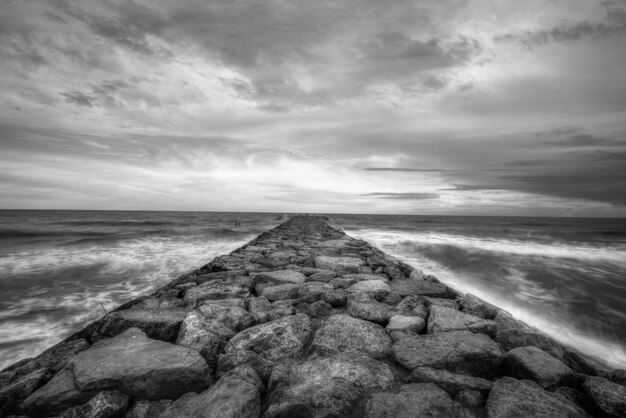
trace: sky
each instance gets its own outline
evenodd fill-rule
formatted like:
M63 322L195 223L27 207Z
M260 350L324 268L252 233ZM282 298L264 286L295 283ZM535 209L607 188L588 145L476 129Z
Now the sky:
M626 0L488 0L474 1L452 0L250 0L83 0L2 0L0 20L0 209L49 209L176 210L534 216L626 216Z

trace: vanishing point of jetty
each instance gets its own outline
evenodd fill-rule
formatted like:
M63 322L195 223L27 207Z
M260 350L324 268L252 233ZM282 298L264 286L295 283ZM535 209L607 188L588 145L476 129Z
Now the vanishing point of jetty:
M626 416L626 371L609 368L576 352L472 295L460 295L434 278L389 256L361 240L353 239L316 216L296 216L237 250L179 278L150 295L126 303L35 358L23 360L0 372L0 415L39 417L320 417L547 417Z

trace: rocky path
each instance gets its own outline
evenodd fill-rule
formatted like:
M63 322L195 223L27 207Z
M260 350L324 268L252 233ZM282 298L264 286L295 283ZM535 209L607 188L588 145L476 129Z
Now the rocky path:
M0 415L80 417L337 417L545 417L626 416L626 372L607 369L520 322L503 311L471 295L460 296L439 281L334 228L317 216L298 216L261 235L243 247L177 279L151 295L131 301L33 359L21 361L0 372Z

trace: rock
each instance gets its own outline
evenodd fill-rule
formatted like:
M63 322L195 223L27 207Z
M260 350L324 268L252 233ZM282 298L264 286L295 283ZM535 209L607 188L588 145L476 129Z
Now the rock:
M180 398L174 402L162 413L161 418L193 417L198 418L248 418L260 416L260 395L256 385L239 375L233 370L220 378L213 386L200 394L190 393Z
M223 281L234 280L240 277L249 275L247 271L243 269L223 271L208 273L200 275L194 277L193 280L199 284L202 284L211 281L216 281L218 282Z
M417 316L425 320L427 319L428 315L428 311L425 299L420 296L411 295L403 298L402 301L395 306L395 312L398 314L408 316Z
M323 294L334 289L333 286L327 283L319 282L307 282L300 287L298 292L297 297L304 299L310 303L315 302L321 299Z
M386 295L390 293L389 286L383 282L379 280L369 280L355 283L346 290L350 293L361 293L366 295L374 299L378 300L382 300Z
M231 283L210 281L190 289L186 293L184 299L185 304L189 306L197 306L207 300L238 298L246 298L251 296L250 291L250 284L248 281L244 282L237 282Z
M460 312L454 309L434 305L430 307L430 314L428 318L427 329L427 333L434 333L458 330L468 330L473 332L477 332L489 335L491 337L495 336L496 328L496 322Z
M182 300L177 298L148 298L132 306L130 309L138 309L147 310L162 309L181 308L184 304Z
M433 283L428 281L405 279L391 281L390 286L392 292L403 296L418 295L434 297L446 297L448 294L448 290L446 286L439 283Z
M268 313L268 321L274 321L282 318L287 316L294 315L295 311L293 304L293 300L280 300L282 301L277 301L272 304Z
M240 331L254 325L255 321L253 317L243 308L235 306L227 306L219 304L209 303L205 303L198 308L205 319L216 321L236 332Z
M622 385L626 385L626 370L624 369L618 369L614 370L611 377L614 382Z
M470 389L466 389L458 392L454 398L455 401L464 407L472 409L479 408L484 405L484 399L480 391Z
M72 371L66 367L51 378L47 383L35 391L23 401L20 406L23 411L30 415L38 416L47 414L48 415L62 411L75 405L86 402L94 396L95 392L82 392L76 387Z
M468 293L461 299L459 305L462 311L468 314L487 319L494 319L500 310L499 308L473 295Z
M418 333L425 327L425 322L421 317L415 316L393 315L389 320L389 322L386 328L387 332L396 331L408 331Z
M330 270L318 270L318 271L307 278L307 281L316 281L328 283L329 281L337 276L337 272Z
M383 270L391 279L396 280L401 280L405 279L404 274L401 270L395 267L391 266L387 266L386 268L385 266Z
M296 305L295 309L297 313L304 313L308 315L312 318L316 318L325 317L331 314L333 310L332 306L326 302L322 301L318 301L311 304L301 303Z
M281 364L275 368L269 382L270 392L268 406L264 416L268 418L281 417L330 417L347 415L355 402L364 392L376 389L388 389L393 383L393 374L387 365L360 354L340 354L329 358L312 358L298 364Z
M388 331L388 333L393 343L394 343L402 339L408 338L417 337L419 334L409 331Z
M411 381L418 383L432 383L436 385L447 392L451 397L455 397L460 391L471 390L479 391L482 395L487 396L492 388L492 382L482 378L458 374L442 369L435 369L427 367L417 367L411 374Z
M458 304L456 300L443 298L425 296L423 297L429 308L432 306L439 306L448 308L458 310Z
M390 293L384 297L382 301L387 304L391 306L395 306L399 304L403 299L403 297L397 294L393 293Z
M204 358L211 369L215 368L217 357L220 351L230 339L236 334L233 330L218 322L208 320L202 315L200 311L192 311L184 320L175 344L195 350Z
M115 336L133 327L141 329L148 337L168 342L175 340L182 322L187 315L187 311L183 309L158 309L154 310L134 309L129 309L111 313L105 316L98 330L100 334L111 337Z
M387 284L389 283L389 279L384 275L370 274L356 273L358 274L344 274L342 277L345 279L349 279L355 281L352 283L357 283L362 281L366 281L375 280L381 281Z
M0 416L7 416L16 411L20 404L41 385L45 382L48 376L47 370L44 368L33 371L29 374L22 377L5 386L0 389Z
M218 361L217 375L220 376L233 369L239 366L248 365L253 368L261 379L266 383L269 378L273 367L273 363L266 360L257 354L249 350L238 350L233 352L222 354L224 355L219 356Z
M202 303L203 306L214 305L224 306L226 307L239 308L244 310L248 309L249 301L248 299L236 298L231 298L227 299L217 299L207 300Z
M424 383L426 384L412 384L402 385L397 393L382 392L374 393L368 401L364 416L366 418L403 418L426 417L464 417L461 407L449 397L447 393L432 384Z
M593 402L590 397L586 394L576 389L567 386L563 386L555 389L553 394L558 396L567 402L571 403L575 405L583 410L589 414L593 415L597 414L594 407ZM581 388L582 391L582 385Z
M607 416L614 417L622 417L626 416L626 387L600 377L587 377L583 385L584 390L592 399L596 407L597 411Z
M249 302L249 312L255 320L257 324L263 323L268 321L268 313L271 308L271 302L266 298L261 296L259 297L252 297Z
M359 281L355 279L341 276L343 277L336 277L330 280L329 284L331 284L332 285L334 289L346 289Z
M102 418L117 417L121 416L127 408L129 400L128 396L117 391L105 391L99 393L85 404L68 409L61 414L61 418Z
M438 369L445 369L457 373L490 378L501 375L502 361L502 353L500 347L486 335L473 333L468 331L450 331L450 332L431 334L398 340L393 346L393 351L395 359L406 368L412 370L418 367L430 367Z
M392 313L392 308L388 305L369 298L366 294L359 293L349 296L347 304L347 313L354 317L378 323L383 325L387 323Z
M585 417L588 415L577 407L554 396L545 391L537 384L531 381L525 380L517 380L510 377L503 377L495 382L486 403L487 414L491 418L520 417Z
M147 418L160 417L161 413L173 402L170 400L150 401L143 399L139 399L130 401L128 408L123 418Z
M276 271L261 273L255 276L255 284L263 283L278 284L303 284L306 280L306 276L300 272L293 270L276 270Z
M519 379L528 379L536 382L546 389L553 389L558 386L575 384L576 379L571 369L562 362L538 348L531 346L526 347L518 347L506 353L504 357L504 374Z
M382 327L373 323L355 318L344 314L332 315L325 323L323 327L319 329L315 335L313 342L313 346L318 353L323 354L330 354L339 352L356 353L362 353L375 358L383 357L391 352L391 340Z
M358 273L360 267L366 263L362 259L353 257L343 257L321 256L315 257L315 267L322 269L333 270L339 274Z
M229 341L225 348L225 352L229 353L240 350L249 350L254 352L269 361L275 361L299 352L303 347L311 331L311 325L308 316L303 314L297 314L259 325L254 326L243 331L238 334Z
M267 286L263 288L260 295L266 298L271 301L290 299L298 298L298 293L300 288L300 284L280 284L282 285Z
M337 289L325 292L322 299L334 307L345 306L347 302L349 293L344 289Z

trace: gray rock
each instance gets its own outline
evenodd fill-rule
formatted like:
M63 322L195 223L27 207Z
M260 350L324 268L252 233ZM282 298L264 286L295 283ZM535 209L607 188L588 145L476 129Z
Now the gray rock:
M255 283L257 284L261 283L280 284L303 284L306 280L306 276L299 271L291 270L278 270L274 271L261 273L255 276Z
M323 294L334 289L332 285L322 282L308 282L300 286L297 296L299 298L305 299L307 302L311 303L317 301L321 299Z
M391 292L389 286L382 281L378 280L368 280L364 281L358 282L350 286L347 290L350 293L359 293L364 294L372 298L377 300L381 300Z
M0 416L7 416L16 411L20 404L42 384L47 380L48 374L47 370L43 368L34 371L24 376L5 386L0 389Z
M515 348L506 353L504 357L504 374L519 379L528 379L536 382L546 389L553 389L558 386L575 384L576 379L571 369L559 360L538 348L532 346Z
M264 287L261 292L260 296L264 297L271 301L283 300L288 299L293 299L298 297L298 293L301 285L299 284L282 284L269 286Z
M253 317L243 308L236 306L227 306L219 304L209 303L205 303L198 308L198 309L206 319L216 321L231 329L236 332L240 331L254 325L255 321Z
M587 377L583 385L584 390L592 399L598 411L607 416L614 417L622 417L626 416L626 387L600 377Z
M433 283L428 281L405 279L400 279L398 280L392 280L390 284L391 291L402 296L418 295L434 297L446 297L448 294L448 290L446 286L439 283Z
M307 315L312 318L319 318L328 316L332 313L333 309L331 305L326 302L322 301L318 301L311 304L301 303L295 306L296 313L303 313Z
M383 325L387 323L392 314L392 309L389 305L377 301L362 293L356 293L358 294L353 294L348 298L347 307L347 313L354 317L378 323Z
M273 367L273 363L266 360L257 354L249 350L239 350L233 352L222 354L224 355L219 356L218 361L217 376L221 376L230 370L243 365L248 365L253 368L261 379L265 382L269 379Z
M177 338L176 344L195 350L204 358L211 369L215 368L217 357L221 350L225 345L236 333L231 329L216 321L207 320L200 311L195 310L189 313L183 322Z
M401 339L393 345L393 352L397 361L408 369L412 370L418 367L430 367L440 369L447 369L453 372L488 378L501 375L502 361L502 353L500 347L486 335L473 333L468 331L452 331L443 333L429 334L412 338Z
M358 273L356 274L344 274L342 277L346 279L354 280L354 283L365 281L376 280L381 281L389 285L389 279L385 275L369 274Z
M82 392L76 387L72 371L68 368L64 368L53 377L47 383L35 391L23 401L20 407L24 411L29 415L33 415L37 416L45 414L51 414L62 411L75 405L86 402L95 395L95 392Z
M161 413L173 402L169 400L149 401L144 399L131 400L128 407L124 415L124 418L147 418L160 417Z
M105 391L99 393L85 404L71 408L63 412L60 416L62 418L104 418L117 417L121 416L127 408L129 400L128 396L117 391Z
M419 336L417 333L409 331L388 331L388 333L393 343L394 343L402 339L409 338L411 338Z
M376 324L349 316L344 314L332 315L325 323L323 327L316 332L313 342L313 346L319 354L328 354L345 352L354 353L362 353L370 356L376 358L385 356L391 352L391 340L382 327Z
M145 332L148 337L164 341L172 341L176 339L182 322L187 315L187 311L183 309L157 309L153 310L135 309L129 309L111 313L105 316L98 330L99 333L105 336L113 337L125 331L130 328L138 328Z
M456 300L452 299L433 297L425 296L423 297L429 308L432 306L439 306L458 310L458 303Z
M374 393L368 401L364 417L367 418L404 418L427 417L464 417L461 407L449 397L447 393L436 386L428 383L412 384L402 385L397 393L382 392Z
M482 395L487 396L492 388L492 383L488 380L477 377L469 376L455 373L442 369L437 369L426 367L417 367L411 374L411 381L418 383L432 383L436 385L447 392L451 397L455 397L460 391L469 390L474 390L479 391Z
M197 306L207 300L241 298L246 298L251 296L249 278L247 280L242 282L220 282L210 281L190 289L189 288L185 294L184 301L187 306Z
M458 330L467 330L486 334L491 337L495 336L497 322L463 313L457 310L445 307L432 305L430 308L430 314L428 318L427 329L427 333L434 333Z
M395 312L398 314L408 316L417 316L425 320L427 319L428 315L428 310L426 301L423 297L419 296L412 295L412 296L403 297L402 301L395 306Z
M425 321L421 317L415 316L393 315L389 320L389 322L386 328L387 332L398 331L406 331L418 333L423 330L425 326Z
M331 284L334 288L335 289L346 289L359 281L355 279L341 276L343 277L336 277L330 280L329 284Z
M229 299L218 299L206 300L201 304L205 306L210 305L216 305L229 307L240 308L244 310L248 309L249 300L240 298L231 298Z
M626 385L626 370L624 369L615 369L612 374L611 379L615 382L622 385Z
M281 364L274 369L269 383L270 391L268 407L264 416L268 418L279 417L325 417L344 416L351 410L355 402L364 392L376 389L388 389L393 383L393 374L387 365L360 354L341 354L328 358L312 358L298 364Z
M241 350L249 350L254 352L269 361L275 361L299 352L303 347L311 331L311 325L308 316L303 314L297 314L246 329L238 334L229 341L225 348L225 352L229 353Z
M272 304L267 317L269 321L274 321L282 318L288 316L293 315L295 312L293 300L280 300L282 301L277 301Z
M240 277L249 275L246 270L241 269L239 270L232 270L215 272L194 276L193 280L199 284L202 284L211 281L223 281L234 280Z
M307 278L307 281L316 281L328 283L329 281L337 276L337 272L330 270L318 270Z
M564 401L550 394L534 382L526 380L517 380L510 377L503 377L495 382L486 403L487 414L491 418L526 417L541 417L552 418L565 417L569 418L578 417L588 417L586 413L574 405Z
M487 319L494 319L500 310L499 308L469 293L464 295L459 304L462 311L468 314Z
M321 298L332 306L335 307L345 306L347 303L349 293L344 289L337 289L325 292Z
M472 409L479 408L484 405L484 400L483 396L480 391L469 389L465 389L460 391L455 395L454 400L464 407Z
M321 256L315 257L315 267L322 269L332 270L340 274L358 273L360 267L366 263L362 259L353 257L343 257Z
M249 302L249 312L255 320L257 324L264 323L268 321L268 313L271 309L271 302L267 298L260 296L262 297L252 297Z

